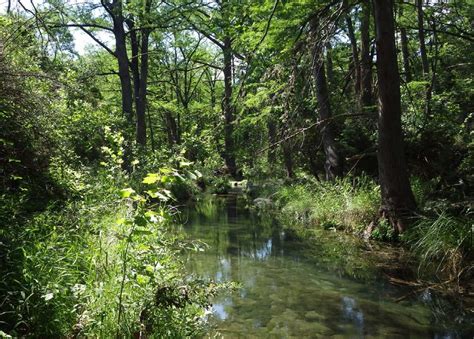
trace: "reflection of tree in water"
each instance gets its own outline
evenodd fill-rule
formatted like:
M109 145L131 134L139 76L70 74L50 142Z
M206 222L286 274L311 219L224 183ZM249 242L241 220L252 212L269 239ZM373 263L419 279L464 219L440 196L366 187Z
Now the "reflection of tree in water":
M363 311L359 309L355 300L351 297L343 296L341 301L342 303L342 307L343 319L352 323L357 330L359 336L363 338L364 332L364 316Z

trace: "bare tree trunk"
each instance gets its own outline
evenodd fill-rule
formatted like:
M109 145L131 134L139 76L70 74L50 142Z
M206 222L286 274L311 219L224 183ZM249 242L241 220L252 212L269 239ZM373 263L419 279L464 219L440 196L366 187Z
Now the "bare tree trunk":
M148 127L149 125L150 135L150 139L152 152L155 152L156 149L155 144L154 131L152 122L151 117L151 115L149 109L147 109Z
M420 48L420 52L422 63L422 68L424 76L429 74L429 65L426 48L425 40L424 19L424 15L422 3L422 0L416 0L417 14L418 32Z
M295 178L293 166L292 152L291 141L286 141L282 143L282 150L284 163L288 179L289 178Z
M123 25L123 20L120 9L120 14L113 18L114 26L113 30L115 39L116 47L115 53L118 63L120 83L121 83L122 109L125 116L131 125L133 122L133 93L132 89L129 65L126 44L126 37Z
M136 29L135 31L135 27L134 18L130 18L126 20L128 28L130 37L130 43L132 55L130 61L130 66L132 75L134 92L133 93L135 104L135 109L137 109L139 105L139 100L138 102L139 94L140 80L139 57L139 48L140 48Z
M331 87L331 85L334 85L334 69L332 55L332 47L329 41L326 45L326 60L327 78L329 87Z
M372 92L372 61L370 49L370 18L371 6L369 1L364 1L362 4L362 14L360 30L361 34L361 84L360 82L361 88L360 92L361 98L361 107L365 107L374 105L374 102Z
M316 79L316 90L320 119L326 122L321 125L321 130L323 142L323 146L326 157L325 167L326 175L326 179L329 180L342 176L342 166L335 140L333 128L332 115L331 111L324 67L324 63L320 61L319 65L314 66L314 75Z
M272 145L276 144L277 140L277 127L275 119L271 116L270 116L267 123L268 133L268 139L270 146L268 150L267 156L267 160L270 166L270 168L272 168L276 161L276 156L275 149Z
M401 106L400 83L395 42L393 4L391 0L374 0L374 4L376 28L377 66L379 102L378 137L378 162L382 201L381 212L392 224L396 232L401 233L406 229L408 218L416 208L415 200L410 186L404 152L401 122Z
M237 171L234 152L233 127L234 119L234 115L232 103L232 55L231 38L225 37L223 46L224 64L223 72L224 74L224 97L222 103L222 107L225 121L224 128L224 137L225 141L224 158L225 162L230 174L235 178L237 175Z
M137 143L143 147L146 147L146 116L147 94L148 63L149 56L148 55L149 36L150 32L148 28L143 28L141 34L141 53L140 72L139 91L137 103L137 109L136 113L137 117L136 126L136 139Z
M353 26L352 21L348 14L346 17L346 22L348 31L348 35L351 43L352 52L352 56L354 69L354 88L357 97L359 95L361 86L361 68L359 59L359 55L358 48Z
M329 180L342 176L342 163L339 156L333 129L332 115L326 78L324 63L322 56L322 47L320 43L318 43L316 33L318 30L318 23L313 20L311 23L312 36L314 45L312 52L312 70L315 81L317 102L320 119L324 122L321 126L321 131L324 151L326 158L325 167L326 179Z
M400 36L401 40L402 56L405 76L405 80L407 83L412 81L411 71L410 68L409 55L408 40L407 35L406 28L402 27L400 27ZM399 8L399 16L401 17L403 14L403 5L404 4L400 3Z

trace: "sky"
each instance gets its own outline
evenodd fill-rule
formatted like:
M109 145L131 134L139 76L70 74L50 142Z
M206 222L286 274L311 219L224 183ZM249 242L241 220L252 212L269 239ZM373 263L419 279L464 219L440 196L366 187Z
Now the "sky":
M83 55L92 50L100 48L96 42L89 36L78 28L70 29L74 39L74 44L76 52ZM12 11L20 10L23 14L24 12L18 1L21 1L22 5L28 9L32 9L32 5L30 1L34 2L35 6L43 4L43 0L11 0L11 5ZM107 45L113 48L113 40L110 34L106 32L98 32L93 34L98 38ZM0 14L5 14L7 10L8 0L0 0ZM69 0L69 4L73 5L82 1L81 0Z

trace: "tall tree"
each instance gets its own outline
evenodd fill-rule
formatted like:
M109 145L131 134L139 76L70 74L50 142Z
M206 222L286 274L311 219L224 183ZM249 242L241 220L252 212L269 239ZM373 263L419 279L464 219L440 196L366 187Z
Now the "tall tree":
M227 168L230 174L235 178L238 172L235 158L234 139L235 109L232 98L234 81L233 63L235 57L238 56L233 45L236 37L233 31L233 24L237 15L233 12L237 7L229 0L216 1L216 6L206 6L201 10L195 11L191 17L187 19L192 28L200 33L221 50L223 61L222 69L224 78L224 88L222 102L222 111L224 119L224 148L223 157Z
M417 14L418 34L420 49L420 53L422 64L422 70L424 75L429 75L429 65L426 48L425 37L424 19L423 4L423 0L415 0L416 2Z
M332 114L326 77L323 54L323 45L319 36L317 34L320 26L316 18L313 18L310 23L311 27L312 51L312 70L315 83L315 89L316 93L319 116L322 122L321 127L321 131L324 151L326 158L325 165L326 179L331 180L342 175L342 163L335 139L333 127Z
M377 66L379 103L378 134L378 164L382 201L381 212L391 223L397 232L401 233L407 228L408 218L416 208L415 200L410 186L404 152L401 121L401 106L400 83L395 42L393 7L392 0L374 0L374 6L376 29Z
M360 26L361 44L361 57L360 86L361 106L364 107L373 105L372 86L372 58L370 48L370 18L371 6L369 1L363 1L362 5L361 22Z
M405 80L407 83L412 81L412 77L410 67L410 57L408 43L407 31L403 24L400 28L400 38L402 53L402 57L404 69ZM403 5L401 2L399 5L399 18L403 17Z
M350 14L346 14L346 21L348 36L351 44L352 58L353 67L354 81L354 88L356 96L359 96L360 91L361 87L361 67L357 42L354 28Z

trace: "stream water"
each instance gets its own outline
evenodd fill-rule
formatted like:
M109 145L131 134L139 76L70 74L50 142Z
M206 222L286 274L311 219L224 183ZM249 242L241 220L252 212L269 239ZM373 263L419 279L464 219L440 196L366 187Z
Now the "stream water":
M332 236L322 237L319 244L308 246L288 236L278 224L269 217L259 216L243 208L244 203L235 198L219 199L206 199L183 213L187 220L184 229L189 238L205 242L209 246L205 251L189 254L187 260L188 270L196 275L219 282L234 281L241 283L241 288L234 292L218 296L213 302L211 322L215 331L225 338L453 338L474 338L474 329L467 319L473 315L464 314L449 303L428 292L414 295L399 302L394 301L411 291L391 285L370 262L368 254L357 250L353 245Z

